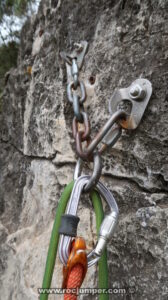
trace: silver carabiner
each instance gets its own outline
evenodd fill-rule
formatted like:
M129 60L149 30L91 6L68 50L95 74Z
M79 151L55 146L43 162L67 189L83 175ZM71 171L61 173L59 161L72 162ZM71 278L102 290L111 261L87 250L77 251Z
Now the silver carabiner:
M84 192L89 192L96 184L98 182L101 175L102 167L101 158L98 152L94 152L93 157L93 163L94 165L93 172L88 182L85 186L84 188ZM76 164L76 165L74 173L74 180L78 179L78 178L81 174L83 166L84 161L80 158L79 158Z
M107 241L111 238L118 220L118 213L119 213L117 204L111 192L99 181L95 187L95 188L101 195L108 204L110 209L110 214L106 215L101 225L99 233L99 237L95 248L87 255L88 261L88 267L90 267L96 263L100 258L105 248ZM78 178L75 182L71 195L66 212L66 214L70 214L76 216L78 205L84 187L88 182L91 176L85 175ZM59 256L62 263L66 265L68 260L72 238L66 235L61 235L59 245Z

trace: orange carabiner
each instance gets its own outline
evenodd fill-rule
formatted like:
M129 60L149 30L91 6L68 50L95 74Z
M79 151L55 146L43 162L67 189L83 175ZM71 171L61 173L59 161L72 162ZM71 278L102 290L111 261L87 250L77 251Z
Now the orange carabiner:
M82 272L81 285L85 277L87 270L87 259L86 248L86 244L84 239L80 237L78 237L72 241L71 250L67 264L67 266L64 266L63 269L63 281L62 288L67 288L67 282L70 274L73 268L74 267L78 264L79 265L82 267Z

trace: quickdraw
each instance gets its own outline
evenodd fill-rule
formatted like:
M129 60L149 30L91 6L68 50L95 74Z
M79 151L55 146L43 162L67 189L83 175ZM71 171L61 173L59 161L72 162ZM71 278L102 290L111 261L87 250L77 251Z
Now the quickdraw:
M136 80L127 88L119 89L114 92L109 104L110 118L93 139L91 137L91 129L88 114L84 110L84 103L87 97L86 90L84 82L79 79L79 71L82 67L88 47L87 41L83 41L79 44L75 44L75 50L71 53L60 52L60 55L66 64L68 80L67 91L67 95L69 102L73 105L74 115L72 127L73 135L76 146L76 152L79 157L76 166L74 174L74 182L67 186L60 200L51 237L42 289L50 288L51 281L54 268L56 255L59 241L59 256L63 266L63 288L79 288L86 274L87 269L98 262L99 266L99 288L108 288L108 275L106 245L112 236L118 220L118 206L111 192L99 181L102 169L101 156L107 148L114 146L120 137L123 129L128 129L132 130L138 127L141 120L152 93L152 87L150 82L146 79L141 78ZM81 237L77 237L77 228L79 220L77 213L77 209L81 194L89 192L92 200L96 215L96 220L98 236L98 240L94 249L89 253L86 252L87 248L85 241ZM93 162L93 171L92 175L81 175L82 167L84 162L87 163ZM103 220L103 210L100 195L108 204L110 211ZM64 299L69 300L75 300L77 297L77 292L74 294L65 294ZM106 294L101 294L98 299L106 300L110 297ZM131 104L130 112L126 111L125 104L129 101ZM48 299L48 293L40 295L40 300L44 300Z

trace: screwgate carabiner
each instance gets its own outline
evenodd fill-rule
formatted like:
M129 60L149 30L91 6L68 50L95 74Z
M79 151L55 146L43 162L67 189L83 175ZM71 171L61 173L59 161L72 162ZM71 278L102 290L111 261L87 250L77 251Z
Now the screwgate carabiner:
M95 188L101 195L108 204L110 209L110 214L106 215L102 223L100 228L98 241L96 247L87 255L88 263L88 267L90 267L97 262L100 258L105 248L107 242L111 237L114 231L117 221L118 217L118 213L119 213L117 204L111 192L99 181L95 187ZM74 185L68 205L66 212L67 215L76 216L79 200L85 185L89 182L90 176L86 175L79 177L76 181ZM61 234L60 238L59 249L59 256L62 263L66 266L68 259L71 245L72 237L65 235Z

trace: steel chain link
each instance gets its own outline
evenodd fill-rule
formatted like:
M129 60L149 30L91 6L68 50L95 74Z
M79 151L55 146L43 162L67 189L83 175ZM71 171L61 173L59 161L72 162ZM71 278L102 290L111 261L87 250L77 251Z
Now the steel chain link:
M88 191L95 186L101 175L101 168L102 170L101 161L101 155L108 147L113 146L117 141L121 135L122 130L120 125L116 121L120 120L126 116L125 112L121 111L117 111L107 122L100 130L94 139L91 139L90 133L91 131L89 118L87 112L84 111L84 107L83 105L87 97L86 90L84 82L79 79L79 69L76 57L73 58L67 57L62 54L62 58L71 66L71 74L73 79L67 86L67 97L69 102L73 105L74 115L72 126L73 136L75 140L76 146L76 151L81 160L88 161L88 162L93 161L93 173L90 180L85 188L85 191ZM111 136L106 140L106 135L108 135L109 129ZM97 147L101 141L103 143L99 150ZM82 124L84 128L81 131L79 128ZM85 143L85 148L83 147L83 143Z

